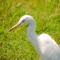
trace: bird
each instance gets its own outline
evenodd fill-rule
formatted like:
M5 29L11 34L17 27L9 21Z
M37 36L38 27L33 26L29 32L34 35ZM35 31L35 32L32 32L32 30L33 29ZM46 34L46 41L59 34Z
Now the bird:
M41 60L60 60L60 48L58 44L56 42L49 34L43 33L39 35L36 33L36 23L34 18L30 15L25 15L23 16L22 16L16 24L9 29L9 31L13 31L12 30L17 28L18 26L21 27L24 25L29 25L25 28L27 28L27 36L29 39L29 40L34 48L35 48L36 52L40 55L38 56L41 56Z

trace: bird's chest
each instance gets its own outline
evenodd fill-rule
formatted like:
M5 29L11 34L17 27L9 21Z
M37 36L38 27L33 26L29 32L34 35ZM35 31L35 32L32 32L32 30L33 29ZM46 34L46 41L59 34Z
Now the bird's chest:
M58 47L51 43L44 41L46 42L41 41L40 46L40 48L43 60L60 60L59 57L60 57L60 53L57 51L59 50Z
M51 43L48 42L50 41L44 41L42 40L40 44L40 49L43 55L44 54L47 52L48 54L51 50L52 48L53 50L53 47Z

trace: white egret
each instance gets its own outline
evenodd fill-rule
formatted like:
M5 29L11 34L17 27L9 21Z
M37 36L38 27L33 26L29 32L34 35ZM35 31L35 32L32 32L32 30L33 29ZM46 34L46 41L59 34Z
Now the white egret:
M25 15L21 17L21 18L16 25L13 26L10 30L10 31L19 26L21 26L25 24L28 24L27 31L27 35L29 39L29 40L35 48L36 50L40 55L42 59L43 60L60 60L60 48L56 42L47 34L43 33L44 34L38 35L36 34L35 29L36 26L35 21L33 17L29 15Z

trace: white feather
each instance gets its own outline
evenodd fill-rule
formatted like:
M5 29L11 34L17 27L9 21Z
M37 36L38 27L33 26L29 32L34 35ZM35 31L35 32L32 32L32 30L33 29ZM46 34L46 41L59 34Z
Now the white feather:
M23 16L22 16L18 23L11 28L10 30L12 30L14 28L16 27L14 26L18 27L19 25L23 25L28 23L29 25L27 28L27 36L29 39L29 40L35 48L39 55L40 53L42 60L60 60L60 48L57 43L56 43L54 39L52 39L49 35L44 33L39 35L36 34L35 29L36 25L35 21L33 17L29 15L25 15ZM23 22L23 20L24 20L24 21Z

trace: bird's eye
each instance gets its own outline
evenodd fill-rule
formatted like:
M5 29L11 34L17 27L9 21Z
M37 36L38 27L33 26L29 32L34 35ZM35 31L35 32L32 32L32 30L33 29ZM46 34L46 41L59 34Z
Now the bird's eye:
M22 20L22 23L26 22L24 21L26 20Z

